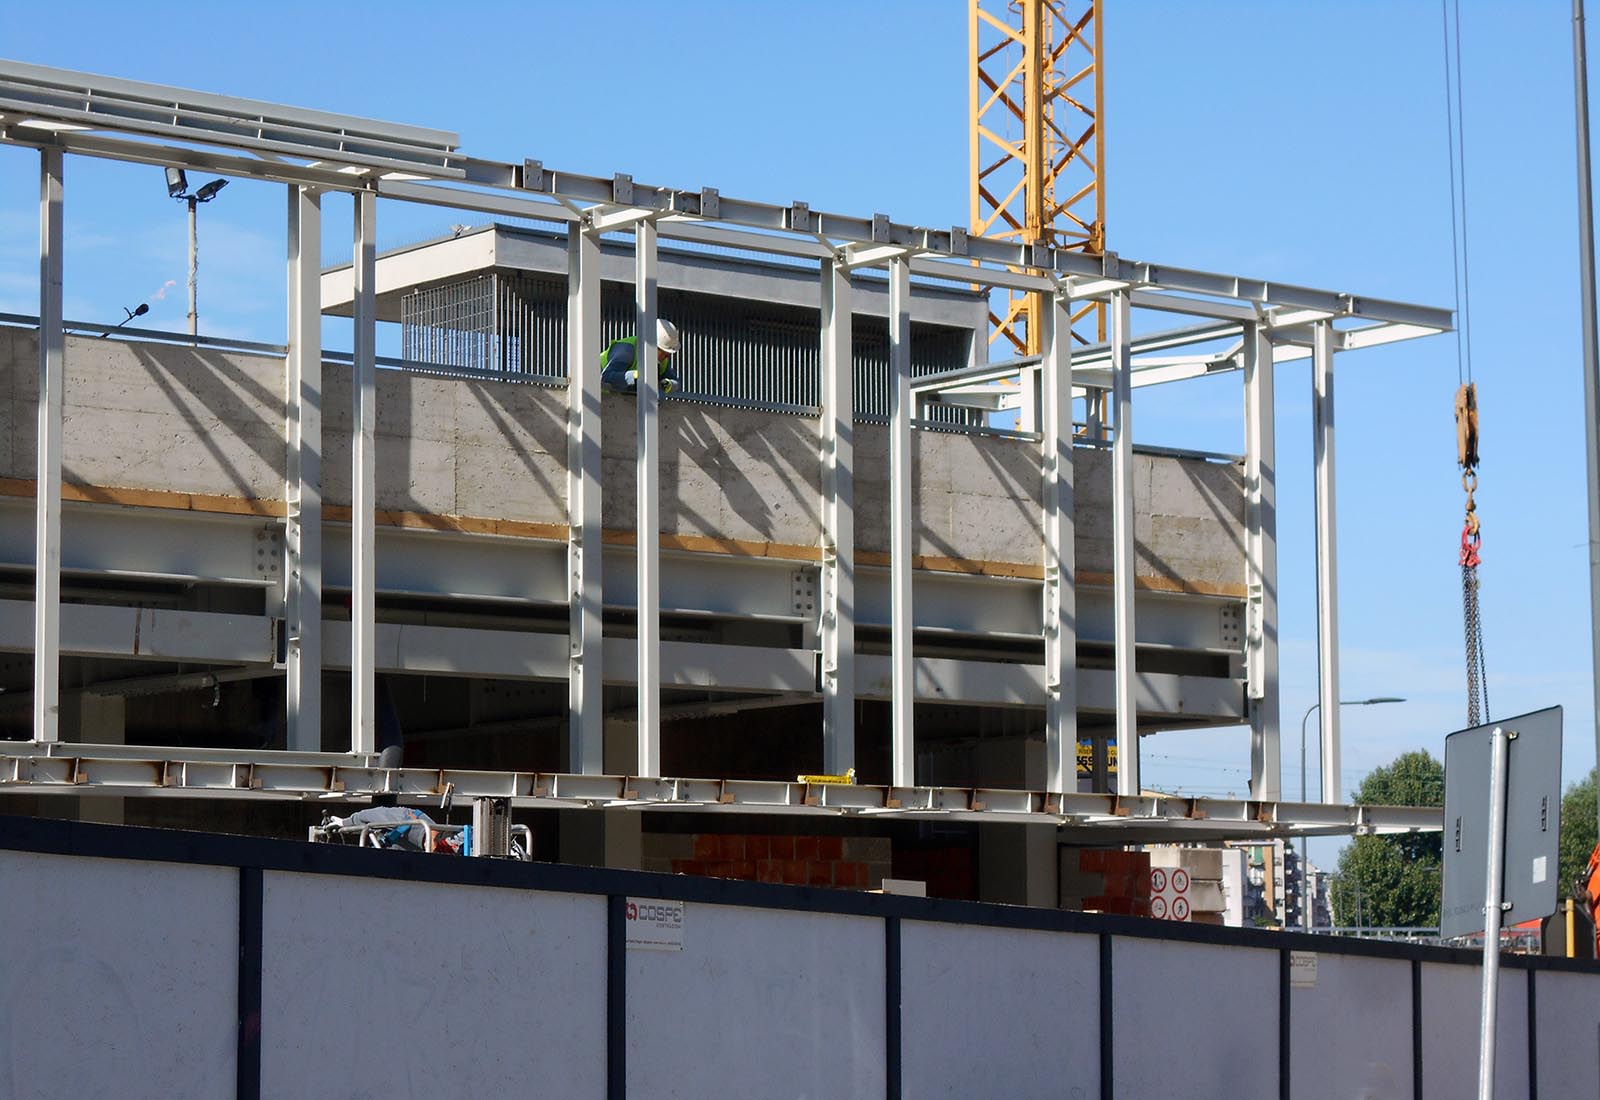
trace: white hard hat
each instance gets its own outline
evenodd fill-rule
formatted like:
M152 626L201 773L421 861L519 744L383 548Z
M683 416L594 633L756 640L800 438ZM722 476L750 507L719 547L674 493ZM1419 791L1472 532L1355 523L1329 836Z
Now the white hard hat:
M678 328L671 322L663 319L658 319L657 326L657 345L659 350L669 355L675 354L679 350L680 344L680 336Z

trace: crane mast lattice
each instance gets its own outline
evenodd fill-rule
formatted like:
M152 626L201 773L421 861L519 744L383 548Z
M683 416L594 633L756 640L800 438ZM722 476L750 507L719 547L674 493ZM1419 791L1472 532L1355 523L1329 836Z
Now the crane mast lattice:
M1105 248L1104 153L1102 117L1102 0L969 0L970 82L971 230L978 234L1100 254ZM991 306L991 343L1004 342L1013 354L1041 354L1038 293L1008 292ZM1086 303L1072 316L1074 335L1081 344L1105 339L1105 319L1102 304Z

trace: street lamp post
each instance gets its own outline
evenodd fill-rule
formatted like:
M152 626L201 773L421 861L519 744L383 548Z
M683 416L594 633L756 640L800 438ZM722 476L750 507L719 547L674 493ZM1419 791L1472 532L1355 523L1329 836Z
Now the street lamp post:
M1301 837L1301 865L1300 869L1302 901L1301 910L1303 931L1311 929L1311 907L1304 896L1307 871L1309 865L1308 854L1308 838ZM1300 754L1301 770L1301 802L1305 802L1307 797L1306 731L1309 717L1322 706L1320 701L1309 706L1302 719ZM1354 705L1365 706L1406 702L1402 697L1375 697L1361 700L1341 700L1339 706ZM1320 776L1321 798L1327 803L1330 784L1327 776ZM1334 777L1333 794L1338 798L1337 777Z
M197 209L199 204L211 201L228 184L226 179L215 179L202 186L192 194L188 193L187 177L182 169L168 167L165 172L169 197L187 203L189 240L188 273L188 329L191 336L197 335L198 312L197 307Z

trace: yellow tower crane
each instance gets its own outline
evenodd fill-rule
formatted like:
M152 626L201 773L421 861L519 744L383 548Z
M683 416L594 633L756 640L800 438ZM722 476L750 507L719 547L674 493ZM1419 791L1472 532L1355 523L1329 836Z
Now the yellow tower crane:
M971 229L973 233L1101 254L1105 248L1104 155L1102 116L1102 0L969 0L971 156ZM1040 307L1038 293L1010 292L1002 312L991 306L991 342L1006 341L1015 355L1041 354L1039 329L1032 322ZM1073 317L1074 335L1081 344L1105 339L1103 306L1087 302Z

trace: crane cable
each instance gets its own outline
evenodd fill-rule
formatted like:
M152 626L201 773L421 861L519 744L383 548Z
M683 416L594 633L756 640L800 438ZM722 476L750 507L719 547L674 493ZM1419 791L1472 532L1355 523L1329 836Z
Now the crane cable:
M1454 0L1453 35L1450 0L1441 0L1444 54L1445 97L1450 175L1452 250L1455 299L1458 385L1454 398L1458 466L1462 468L1461 482L1466 497L1458 557L1461 574L1467 682L1468 726L1476 726L1489 719L1489 704L1478 574L1483 536L1475 500L1479 459L1479 427L1477 392L1472 373L1470 284L1467 241L1468 235L1462 92L1459 0Z

